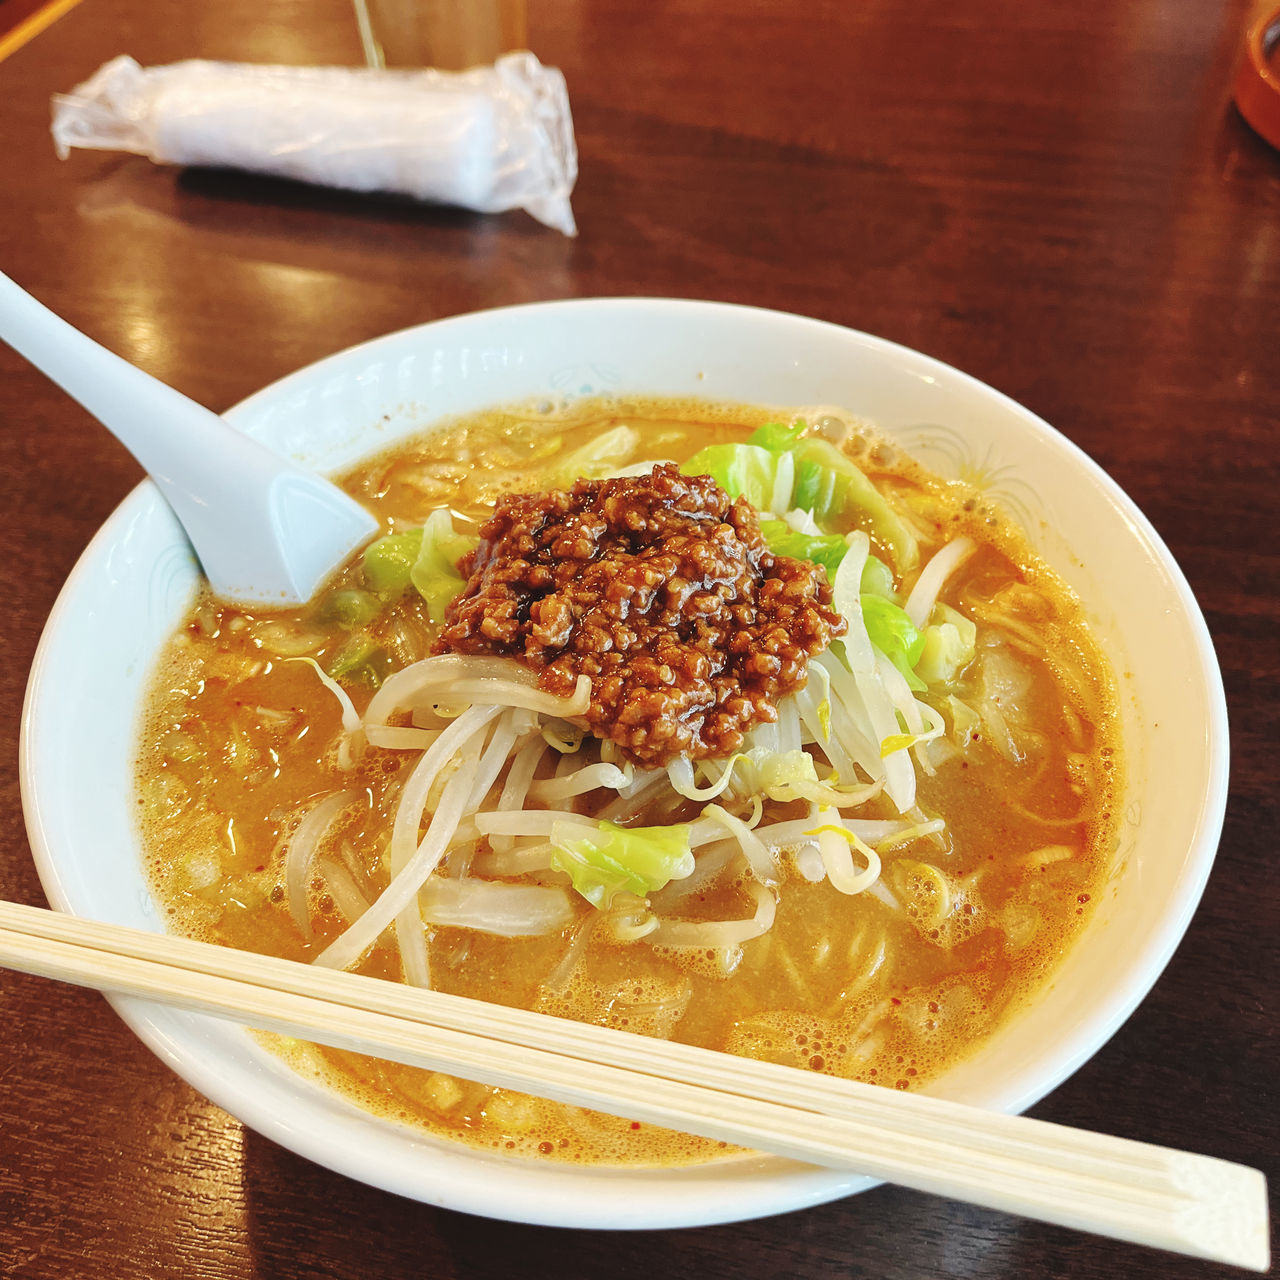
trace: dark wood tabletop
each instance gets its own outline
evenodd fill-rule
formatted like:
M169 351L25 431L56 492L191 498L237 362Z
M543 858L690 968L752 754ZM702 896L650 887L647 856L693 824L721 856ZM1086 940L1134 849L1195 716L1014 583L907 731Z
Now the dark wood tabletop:
M572 241L519 214L481 216L231 174L158 168L140 157L84 152L59 162L49 137L49 101L122 52L149 66L191 57L289 63L356 63L361 55L349 5L339 0L85 0L0 61L0 268L106 346L217 410L317 357L401 327L493 305L583 295L636 294L709 298L795 311L876 333L949 361L1028 405L1092 455L1144 509L1179 560L1206 614L1225 676L1234 739L1231 795L1216 869L1184 941L1152 993L1110 1043L1033 1111L1042 1118L1239 1160L1276 1173L1277 750L1280 745L1280 159L1231 107L1230 86L1249 12L1244 0L915 0L772 0L530 0L529 45L568 77L582 166L573 202L582 234ZM484 1221L397 1198L316 1167L251 1132L186 1086L138 1043L97 994L0 972L0 1273L7 1277L578 1277L1212 1277L1231 1271L891 1188L745 1225L637 1234L576 1232ZM103 430L6 347L0 346L0 896L44 903L24 831L17 772L19 721L27 670L59 587L92 534L141 475Z

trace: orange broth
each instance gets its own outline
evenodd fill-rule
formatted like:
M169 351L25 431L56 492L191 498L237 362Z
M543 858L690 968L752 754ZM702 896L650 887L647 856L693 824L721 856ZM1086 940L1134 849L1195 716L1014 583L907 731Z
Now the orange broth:
M998 663L1008 738L992 743L984 722L966 742L946 697L935 698L956 748L919 779L918 804L946 821L945 835L880 845L882 891L845 897L824 880L810 884L783 857L774 927L765 935L721 952L617 942L597 928L569 955L578 931L596 909L578 898L573 926L550 936L508 939L455 928L435 928L429 942L433 983L444 990L904 1089L917 1089L969 1052L1038 991L1077 932L1111 867L1120 766L1113 682L1076 602L1009 523L969 488L935 479L865 430L855 429L848 446L855 459L921 535L922 563L943 542L964 532L980 546L948 582L941 599L979 624L978 660ZM309 961L342 932L347 922L323 874L328 866L373 895L388 882L385 858L392 802L411 763L404 752L369 747L351 770L338 766L339 707L303 656L329 667L361 636L376 654L346 686L358 708L368 703L377 674L427 655L435 629L412 591L365 628L340 627L319 608L257 614L202 596L164 653L153 680L137 760L139 810L152 890L174 931L254 951ZM539 475L601 432L624 422L641 429L640 456L681 460L712 441L741 440L772 414L739 406L649 402L580 406L571 417L504 410L447 424L352 471L341 483L396 529L412 527L446 504L470 532L500 492L539 490ZM585 1162L676 1164L724 1155L724 1145L356 1055L272 1039L293 1065L379 1114L464 1142L528 1156ZM302 811L316 799L342 789L363 797L330 831L311 891L311 936L292 919L283 880L283 851ZM751 916L742 863L731 863L679 903L680 916L716 920ZM400 981L399 957L385 937L358 966L363 973ZM806 816L805 804L765 803L773 820ZM652 821L688 820L701 806L679 801ZM896 810L881 796L854 812L857 817L890 817ZM962 702L980 678L968 669L958 688ZM652 896L656 908L681 891L675 882ZM360 586L358 562L335 585Z

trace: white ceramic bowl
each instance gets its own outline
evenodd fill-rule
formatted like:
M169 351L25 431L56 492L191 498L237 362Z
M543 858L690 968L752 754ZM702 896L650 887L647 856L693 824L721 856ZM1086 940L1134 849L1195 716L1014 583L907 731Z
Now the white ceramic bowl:
M1036 1003L934 1087L936 1093L993 1109L1020 1111L1059 1083L1102 1045L1150 989L1183 933L1202 891L1220 832L1227 782L1227 726L1221 681L1203 619L1171 555L1136 507L1087 457L1033 414L973 379L923 355L858 332L785 314L706 303L616 299L548 303L463 316L388 336L324 360L260 392L227 415L239 428L323 471L336 469L439 417L515 401L628 391L775 405L838 404L879 425L936 471L982 483L1024 522L1034 545L1080 595L1121 680L1129 786L1119 869L1084 932ZM178 524L148 482L129 495L82 556L56 604L34 664L24 713L21 776L30 840L48 897L65 911L150 930L162 928L144 883L133 825L130 766L140 695L153 655L188 603L196 572ZM163 1061L244 1123L308 1158L371 1184L433 1204L512 1220L581 1227L670 1227L745 1219L829 1200L870 1186L870 1180L763 1157L680 1170L586 1171L484 1155L379 1121L300 1079L230 1024L118 998L117 1011Z

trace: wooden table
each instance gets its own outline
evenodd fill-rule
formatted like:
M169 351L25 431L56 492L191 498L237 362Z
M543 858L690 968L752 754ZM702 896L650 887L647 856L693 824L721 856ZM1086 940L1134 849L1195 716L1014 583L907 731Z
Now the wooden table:
M913 345L975 374L1039 412L1097 459L1143 507L1181 562L1213 629L1231 702L1235 755L1231 800L1217 867L1185 941L1150 997L1109 1045L1034 1111L1043 1117L1276 1168L1276 749L1280 740L1280 157L1247 130L1228 101L1246 11L1236 0L1083 0L771 4L705 0L534 0L529 43L568 75L581 153L577 241L516 215L483 218L221 174L175 172L129 156L81 153L60 164L48 139L49 99L121 51L151 65L191 56L300 63L357 62L357 36L343 0L86 0L0 64L0 266L72 322L151 372L218 409L310 360L398 327L497 304L598 293L696 296L800 311ZM529 1228L464 1217L374 1191L313 1166L250 1132L190 1090L136 1042L97 995L0 973L0 1272L11 1277L496 1277L531 1276L1206 1277L1229 1272L888 1188L816 1209L739 1226L624 1236ZM103 431L6 348L0 348L0 727L5 765L0 890L10 900L43 903L23 829L15 763L26 668L60 585L88 539L141 473Z

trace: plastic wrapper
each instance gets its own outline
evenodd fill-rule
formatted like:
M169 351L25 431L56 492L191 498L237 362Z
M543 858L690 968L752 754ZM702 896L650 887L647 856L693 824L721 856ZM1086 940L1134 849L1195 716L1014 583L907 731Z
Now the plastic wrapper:
M542 66L531 52L506 54L493 65L458 73L274 66L190 61L146 69L127 56L111 60L70 94L54 96L52 133L60 157L75 147L129 151L157 162L239 169L355 191L393 193L488 213L523 208L539 221L568 235L577 234L569 200L578 169L566 84L559 70Z

